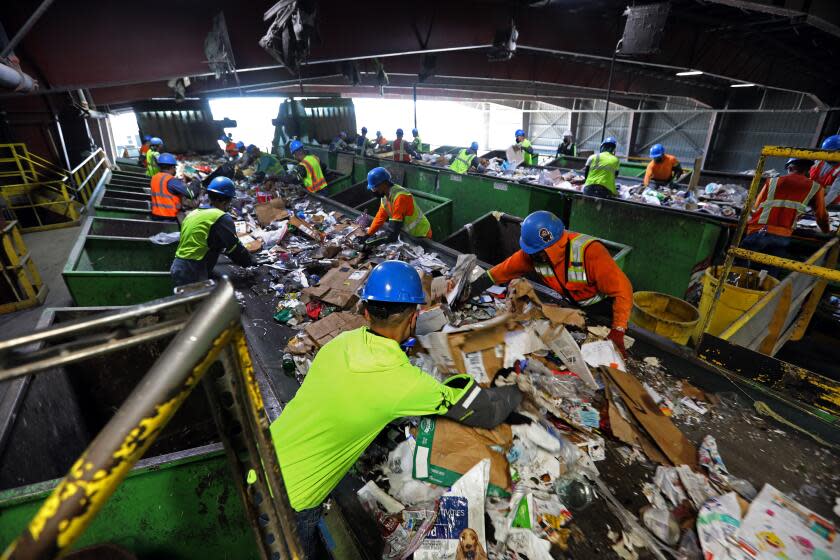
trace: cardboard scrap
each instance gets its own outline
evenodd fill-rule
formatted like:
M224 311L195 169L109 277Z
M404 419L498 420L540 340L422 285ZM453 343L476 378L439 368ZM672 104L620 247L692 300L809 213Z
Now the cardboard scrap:
M563 363L569 370L576 375L592 389L597 389L598 385L588 367L579 347L565 327L561 326L556 326L541 333L541 338L546 345Z
M517 315L532 316L541 314L554 324L569 325L582 328L586 326L583 312L574 308L567 308L553 304L543 303L537 294L532 283L525 279L515 279L509 283L507 292L508 304L510 311ZM534 306L531 308L527 307L530 302Z
M513 442L513 435L510 425L502 424L492 430L468 427L446 418L423 417L417 429L413 474L413 478L441 486L450 486L482 459L490 459L490 482L487 495L507 496L511 488L509 465L503 449L509 449Z
M265 228L273 222L286 219L289 215L288 211L285 208L285 204L281 198L277 198L265 203L256 204L254 208L258 223Z
M673 423L670 419L663 414L639 381L632 375L613 368L602 368L601 370L614 384L623 401L627 408L672 464L677 466L685 464L692 468L697 468L697 449Z
M325 236L322 232L317 231L312 225L294 215L290 215L289 218L290 223L298 229L302 233L308 237L318 242L322 242Z
M341 263L338 267L330 269L320 280L317 286L304 289L302 292L304 303L314 299L346 309L355 304L358 298L356 294L358 290L364 283L369 271L356 269L345 263Z
M622 404L613 402L612 394L609 384L606 387L606 391L609 397L608 406L608 416L610 424L610 428L614 437L627 444L635 447L639 447L650 460L660 464L666 465L670 464L666 456L657 448L656 444L649 439L645 433L638 429L631 419L630 413Z
M711 402L705 392L698 388L692 385L686 380L681 380L681 390L685 396L693 399L702 401L707 402Z
M318 348L322 347L334 338L340 333L358 328L362 326L366 326L367 322L363 316L354 313L344 312L336 312L328 315L322 319L311 323L305 327L304 331L312 340Z

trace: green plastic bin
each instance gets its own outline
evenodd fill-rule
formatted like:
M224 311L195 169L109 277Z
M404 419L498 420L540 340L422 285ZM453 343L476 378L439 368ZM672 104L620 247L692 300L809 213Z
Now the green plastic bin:
M93 219L88 219L83 226L82 231L68 258L62 276L77 306L115 306L135 304L170 295L173 288L169 271L178 244L158 245L145 238L90 235ZM169 224L161 224L163 232Z

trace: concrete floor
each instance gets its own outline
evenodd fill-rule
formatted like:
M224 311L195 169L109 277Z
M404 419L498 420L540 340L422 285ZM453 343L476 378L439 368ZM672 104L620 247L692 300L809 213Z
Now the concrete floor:
M24 234L23 239L44 282L48 287L48 293L44 304L39 306L0 316L0 339L8 339L31 332L34 328L44 309L51 307L63 307L72 306L73 302L61 274L73 245L79 236L81 226L77 226L47 231Z

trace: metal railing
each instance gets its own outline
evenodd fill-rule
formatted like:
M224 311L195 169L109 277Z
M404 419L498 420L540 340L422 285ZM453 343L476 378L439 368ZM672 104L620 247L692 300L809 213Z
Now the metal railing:
M44 284L22 238L17 222L13 221L5 223L0 230L0 244L3 248L0 252L0 279L3 283L0 287L0 314L13 312L22 309L39 305L44 302L48 289Z
M0 559L45 559L60 556L71 548L198 383L202 381L232 468L233 478L244 504L262 558L302 559L296 528L295 515L289 503L269 431L269 426L240 321L240 309L230 282L225 279L218 286L144 304L88 320L73 322L0 343L0 381L40 373L53 368L118 351L153 340L175 337L105 427L72 466L18 538L9 545Z
M765 146L761 152L735 235L726 256L710 308L703 321L703 333L707 330L725 287L735 259L739 258L792 271L777 287L767 293L722 333L720 338L772 356L789 340L797 340L802 337L829 281L840 281L840 272L836 268L840 246L840 238L836 237L828 242L803 263L793 260L739 248L743 238L760 187L764 179L762 175L767 157L799 158L832 162L840 162L840 152L772 146ZM697 339L696 350L701 347L703 336Z
M73 180L76 199L86 206L88 204L96 187L105 173L109 168L109 163L103 149L99 148L92 153L81 163L69 172Z

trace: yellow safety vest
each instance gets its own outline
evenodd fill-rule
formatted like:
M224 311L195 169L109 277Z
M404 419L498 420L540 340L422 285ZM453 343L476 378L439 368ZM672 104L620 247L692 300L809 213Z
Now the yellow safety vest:
M150 148L146 154L146 175L151 178L161 171L160 170L157 162L158 152Z
M448 169L460 174L466 174L470 167L473 160L476 156L475 154L468 154L466 149L462 149L456 158L452 162Z
M533 166L536 162L536 154L533 154L523 151L523 161L524 165L529 166ZM521 143L522 148L528 148L532 146L532 145L528 139L524 139Z
M616 156L608 152L603 152L590 156L586 163L590 166L588 175L584 186L592 184L600 185L606 188L614 194L617 194L616 181L616 172L619 168L620 162Z
M424 238L428 236L431 226L428 220L416 201L414 201L412 214L404 218L403 230L413 237ZM390 220L394 213L394 206L399 196L408 196L413 198L413 195L406 189L398 185L393 185L388 196L381 199L381 207L383 207Z
M314 155L310 154L305 156L301 162L301 165L306 169L307 173L303 180L304 187L311 193L315 193L321 190L327 186L327 183L321 169L319 159Z

